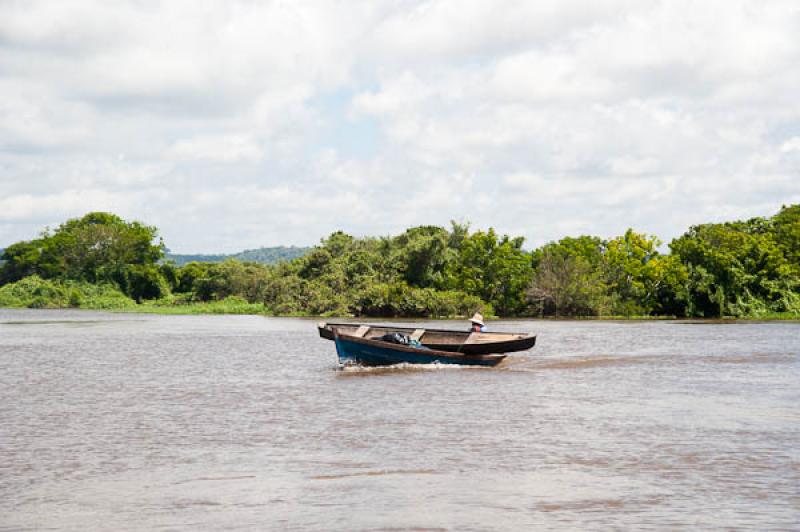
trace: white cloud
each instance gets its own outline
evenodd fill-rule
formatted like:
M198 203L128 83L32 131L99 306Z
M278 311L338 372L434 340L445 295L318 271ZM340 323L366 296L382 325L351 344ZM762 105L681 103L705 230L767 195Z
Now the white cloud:
M39 222L54 223L92 209L107 209L160 226L169 246L182 251L228 251L268 244L308 244L339 228L359 234L397 233L409 225L471 219L474 227L496 226L537 243L581 231L609 236L631 226L670 238L691 224L724 217L766 215L785 203L800 201L800 105L796 102L800 87L800 6L794 1L755 2L561 1L530 2L439 0L342 5L323 2L95 2L4 2L0 8L0 245L34 236Z
M9 196L0 199L0 221L7 222L16 222L30 220L37 220L44 221L51 225L56 225L69 217L79 216L88 211L112 211L122 215L131 216L141 208L142 204L164 198L166 194L163 190L152 190L142 193L133 193L111 192L100 189L66 189L56 193L36 195L28 194L21 194Z
M653 157L633 157L623 156L615 158L610 161L610 173L617 175L638 175L655 173L659 167L659 161Z
M24 80L5 80L0 78L0 124L0 138L3 145L19 149L57 149L63 146L70 146L91 138L90 124L94 118L91 108L84 104L64 99L50 89Z
M217 136L198 137L176 141L165 153L168 158L180 160L205 160L228 163L245 162L257 162L263 157L264 153L253 138L247 135L223 135Z
M785 153L794 152L800 152L800 136L795 136L781 144L780 151Z

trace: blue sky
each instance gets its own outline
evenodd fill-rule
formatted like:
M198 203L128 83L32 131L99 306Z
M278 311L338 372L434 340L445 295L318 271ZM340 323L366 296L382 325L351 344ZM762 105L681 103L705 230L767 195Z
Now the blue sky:
M453 219L527 238L527 248L574 234L618 235L628 227L670 239L695 223L771 214L783 204L800 202L800 7L796 1L685 1L507 2L503 1L213 2L179 0L162 3L120 2L0 2L0 247L92 210L106 210L158 226L169 248L179 252L228 252L268 245L310 245L338 228L359 235L393 235L414 224L446 224Z

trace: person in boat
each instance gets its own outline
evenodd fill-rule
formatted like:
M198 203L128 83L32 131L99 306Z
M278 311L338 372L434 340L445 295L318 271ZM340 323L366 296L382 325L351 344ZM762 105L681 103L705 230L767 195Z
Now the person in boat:
M483 321L483 316L479 313L476 312L470 320L471 323L470 328L470 332L486 332L486 327Z

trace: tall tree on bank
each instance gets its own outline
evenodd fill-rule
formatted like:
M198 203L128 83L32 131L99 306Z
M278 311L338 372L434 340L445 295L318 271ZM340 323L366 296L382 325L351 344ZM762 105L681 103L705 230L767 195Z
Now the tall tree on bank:
M602 278L602 263L606 242L599 238L587 236L567 237L557 242L548 243L532 253L533 275L527 294L533 313L540 316L591 316L604 314L608 307L609 299Z
M591 316L603 314L608 305L608 296L599 271L584 257L561 252L555 243L545 247L538 258L538 262L531 285L527 293L534 312L540 316Z
M522 314L527 306L525 292L530 282L531 272L531 255L522 249L524 237L512 238L506 235L498 236L492 227L487 232L479 231L467 236L461 241L457 259L449 262L445 275L448 287L474 295L491 304L498 313L509 316Z
M663 243L654 236L650 236L628 229L624 235L612 239L606 243L603 258L604 277L612 302L612 313L620 315L649 315L653 314L681 316L685 316L685 284L687 276L685 269L675 257L662 255L657 248Z
M783 206L781 210L771 219L772 225L772 231L776 242L783 252L786 258L798 274L800 274L800 204L789 206Z
M53 231L45 230L38 239L14 244L5 249L2 257L4 262L0 272L0 283L9 283L30 275L38 275L43 278L57 278L87 281L92 283L115 282L129 295L137 299L159 297L163 294L166 285L156 264L164 254L164 244L158 237L156 228L136 221L128 222L113 214L102 212L92 212L80 218L68 220Z
M710 317L728 315L755 315L771 312L800 312L800 280L797 267L791 261L797 222L788 222L785 208L777 223L774 219L755 218L746 221L693 226L682 236L671 243L670 248L685 266L688 272L687 289L690 315ZM781 233L773 231L777 225Z

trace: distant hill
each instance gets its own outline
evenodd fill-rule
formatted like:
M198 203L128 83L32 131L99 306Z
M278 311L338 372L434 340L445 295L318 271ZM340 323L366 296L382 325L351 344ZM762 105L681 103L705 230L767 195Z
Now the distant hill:
M234 259L245 262L255 262L265 264L273 264L282 261L289 261L303 256L308 253L311 249L310 247L280 246L275 247L266 247L255 249L247 250L234 254L216 254L212 255L198 254L178 254L166 253L164 260L171 260L180 266L190 262L221 262L228 259Z
M174 261L177 265L181 266L189 262L221 262L228 259L235 259L245 262L254 262L266 264L273 264L282 261L289 261L303 256L311 250L311 247L281 246L276 247L264 247L256 249L247 250L234 254L221 254L215 255L193 254L177 254L167 253L164 258L165 261L170 260ZM5 248L0 248L0 255L1 257Z

